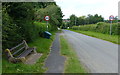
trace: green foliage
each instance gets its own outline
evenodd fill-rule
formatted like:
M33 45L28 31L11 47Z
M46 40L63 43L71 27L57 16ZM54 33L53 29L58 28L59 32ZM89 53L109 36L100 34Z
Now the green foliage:
M92 15L89 14L88 16L82 16L78 17L73 14L70 16L70 23L68 23L69 27L82 25L89 24L94 24L98 22L103 22L104 20L104 19L101 15L99 16L98 14Z
M57 30L57 26L60 26L62 22L62 13L60 7L57 6L55 2L51 3L53 2L48 2L42 3L44 2L37 3L29 2L25 3L27 2L4 2L6 3L2 3L2 11L3 23L2 25L3 29L2 33L4 34L2 35L3 41L2 39L3 46L3 50L7 48L10 48L21 42L23 39L27 41L28 42L34 41L37 37L42 36L43 36L43 32L46 30L47 30L46 22L44 21L44 17L45 15L49 15L50 17L49 26L48 24L49 28L48 30L50 31Z
M86 17L84 16L82 16L78 18L78 24L76 25L82 25L86 24Z
M31 47L32 47L36 46L37 50L38 53L42 53L43 54L40 58L39 60L38 58L38 60L35 64L31 65L20 63L15 64L7 61L8 60L4 59L4 58L3 56L2 63L3 61L2 66L2 72L5 73L44 73L46 70L46 68L43 68L44 64L43 64L46 58L49 53L51 44L52 44L52 41L48 39L42 38L37 38L37 39L30 43L27 44ZM55 35L55 32L52 32L53 35ZM54 36L52 36L52 39L54 39Z
M70 17L70 22L69 27L71 27L76 24L75 22L77 18L73 13Z
M50 5L45 8L38 9L36 13L35 12L36 18L36 20L42 22L44 21L44 16L49 15L47 16L51 16L50 17L49 23L52 25L55 25L59 27L60 27L62 23L62 19L63 15L62 17L62 12L60 8L61 7L59 7L55 5Z
M72 29L76 30L89 31L99 32L105 34L109 34L110 32L110 23L98 22L100 23L87 25L81 26L73 26ZM118 35L118 23L113 23L112 26L112 35Z
M41 23L36 21L32 24L34 24L34 28L32 29L34 29L34 33L32 34L36 37L41 36L43 36L43 32L47 30L47 24L45 23ZM48 31L51 31L52 29L51 25L49 23L48 25ZM36 36L36 34L37 34L37 35Z
M87 19L87 23L90 24L94 24L98 22L103 22L104 20L104 19L101 15L99 16L98 14L92 15L89 14L87 18L85 19Z
M14 45L20 41L21 39L21 37L18 31L16 31L20 28L15 24L14 25L13 21L9 15L6 10L6 8L7 7L3 6L2 13L2 22L3 20L2 29L2 40L3 46L2 47L4 50L7 46L8 49L9 47ZM12 43L14 42L11 41L15 41L17 42ZM19 40L17 41L15 40Z

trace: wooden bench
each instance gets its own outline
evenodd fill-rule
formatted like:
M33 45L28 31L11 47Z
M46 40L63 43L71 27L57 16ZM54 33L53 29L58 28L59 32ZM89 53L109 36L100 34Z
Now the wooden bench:
M32 53L36 53L36 48L35 47L31 48L30 49L26 42L24 39L23 42L14 47L10 49L6 49L5 51L7 54L7 56L10 62L14 62L15 63L20 61L25 62L26 60L26 56L30 55Z

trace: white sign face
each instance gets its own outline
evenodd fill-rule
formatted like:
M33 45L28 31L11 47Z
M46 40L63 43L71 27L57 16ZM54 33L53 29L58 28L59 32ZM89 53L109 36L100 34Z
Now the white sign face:
M45 16L45 20L47 21L51 18L49 16Z
M110 21L114 20L114 16L112 14L109 18Z

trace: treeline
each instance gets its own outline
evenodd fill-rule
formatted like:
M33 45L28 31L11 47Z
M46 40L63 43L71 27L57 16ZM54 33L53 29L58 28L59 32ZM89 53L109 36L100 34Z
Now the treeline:
M96 24L85 25L81 26L74 26L71 28L75 30L88 31L99 32L105 34L110 34L110 23L100 22ZM112 26L112 35L119 35L120 24L116 23L113 23Z
M3 50L7 48L10 48L21 42L23 39L27 41L28 42L35 40L37 37L42 36L42 34L46 29L46 24L44 20L44 16L48 15L49 17L50 15L49 27L49 31L52 31L57 29L57 26L60 26L62 22L62 17L63 17L60 7L57 6L55 2L37 2L39 3L35 2L4 2L6 3L2 3L2 44L3 44L2 46Z
M99 16L98 14L92 15L89 14L88 16L82 16L78 17L73 14L72 14L69 19L71 21L66 24L68 28L69 27L82 25L93 24L94 24L98 22L103 22L104 20L104 19L101 15Z
M63 22L62 28L65 28L75 26L84 25L95 24L99 22L103 22L110 23L110 21L108 20L104 20L104 18L100 15L96 14L94 15L88 14L87 16L83 16L77 17L76 15L72 14L69 18L68 20L67 18L68 22ZM117 15L116 17L115 15L113 23L117 23L118 21Z

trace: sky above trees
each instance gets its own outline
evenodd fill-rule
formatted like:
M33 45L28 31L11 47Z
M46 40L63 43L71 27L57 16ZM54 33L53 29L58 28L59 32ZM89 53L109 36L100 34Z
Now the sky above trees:
M89 14L93 14L91 15L97 14L102 15L106 20L109 19L110 14L111 15L118 16L118 3L120 0L88 0L90 1L86 0L55 0L58 6L59 5L60 6L62 10L64 15L66 16L62 17L65 19L70 17L71 14L75 14L77 16L83 16L83 15L87 16Z

